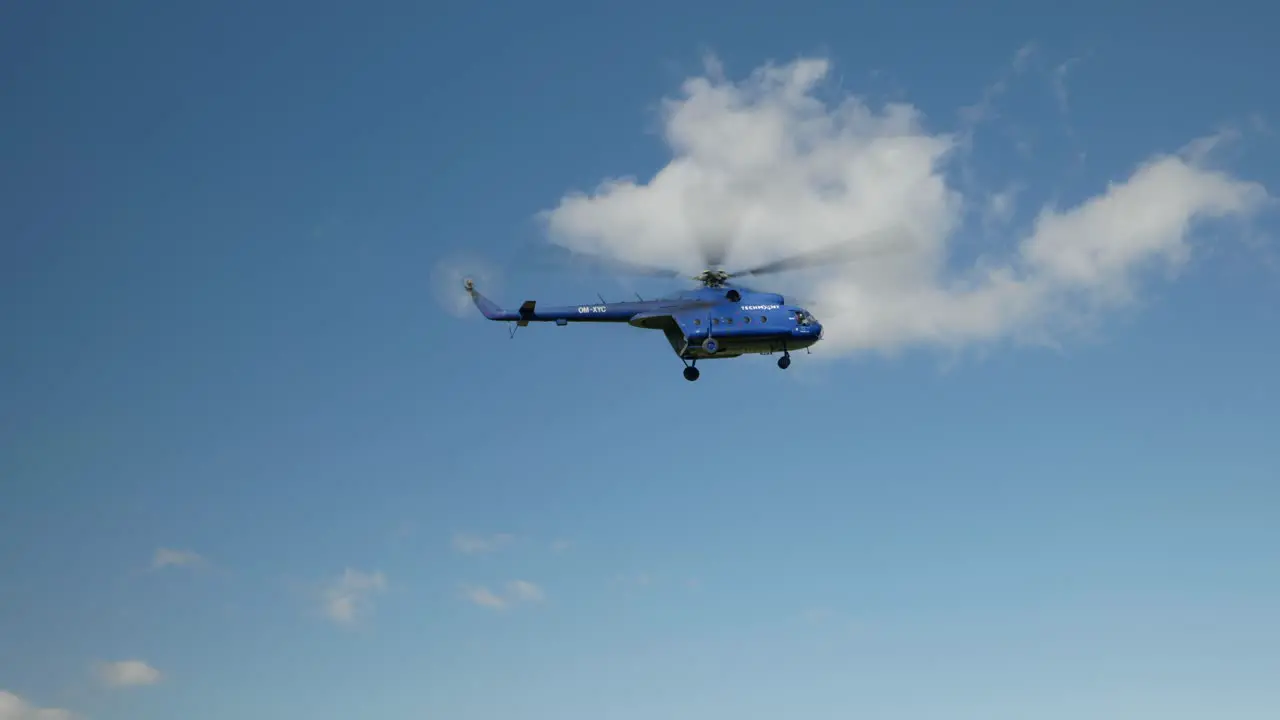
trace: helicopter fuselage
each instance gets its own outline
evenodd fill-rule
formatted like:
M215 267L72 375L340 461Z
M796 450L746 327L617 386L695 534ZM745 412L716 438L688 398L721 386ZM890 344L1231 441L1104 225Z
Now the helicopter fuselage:
M468 281L465 286L480 311L490 320L511 322L522 328L532 322L549 322L563 326L572 323L625 323L635 327L662 331L674 351L686 364L686 378L696 379L697 373L692 364L698 360L731 358L749 354L784 353L778 365L784 368L790 363L789 352L809 348L822 339L822 325L804 308L787 302L782 295L732 287L706 287L683 292L671 298L610 303L606 302L567 306L540 307L532 300L526 301L516 310L503 310L476 291L473 284Z

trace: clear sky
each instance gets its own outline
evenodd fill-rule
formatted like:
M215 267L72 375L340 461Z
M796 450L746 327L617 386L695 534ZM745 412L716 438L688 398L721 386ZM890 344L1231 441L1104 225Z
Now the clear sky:
M1280 255L1274 199L1280 190L1275 18L1260 3L903 5L898 3L41 2L17 0L0 17L0 720L174 720L365 718L585 720L840 718L1017 720L1273 718L1280 703L1280 332ZM899 263L753 284L811 298L829 337L782 372L769 357L705 363L693 384L660 334L623 327L529 327L516 335L457 304L459 272L475 272L494 301L570 304L685 288L535 265L550 242L672 263L687 255L698 221L739 232L738 259L769 259L880 221L910 224L927 245ZM632 177L630 193L599 186Z

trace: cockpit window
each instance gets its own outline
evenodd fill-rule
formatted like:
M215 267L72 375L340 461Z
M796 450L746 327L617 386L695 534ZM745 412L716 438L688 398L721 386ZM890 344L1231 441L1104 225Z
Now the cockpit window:
M814 323L815 319L809 312L801 310L796 311L796 319L798 324L804 326L810 325Z

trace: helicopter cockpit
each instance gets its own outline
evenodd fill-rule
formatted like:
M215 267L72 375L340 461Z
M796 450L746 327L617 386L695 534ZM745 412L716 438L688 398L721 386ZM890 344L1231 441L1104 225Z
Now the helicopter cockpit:
M796 316L797 324L801 326L809 326L817 323L816 319L812 314L805 310L796 310Z

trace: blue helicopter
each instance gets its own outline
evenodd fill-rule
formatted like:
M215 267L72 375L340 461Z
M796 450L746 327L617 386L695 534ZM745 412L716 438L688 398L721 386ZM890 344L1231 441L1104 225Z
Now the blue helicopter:
M560 327L573 323L625 323L637 328L660 330L685 366L683 373L687 381L696 381L701 374L695 364L700 360L736 358L748 354L782 354L776 363L781 370L790 367L792 351L807 350L823 339L823 326L808 309L787 302L782 294L756 291L729 282L738 277L764 275L843 262L894 247L890 246L868 247L863 244L842 243L817 252L798 255L732 273L719 269L722 253L702 252L709 268L691 277L701 285L668 298L611 303L605 302L568 306L539 307L535 300L527 300L515 311L503 309L480 293L471 278L464 279L463 286L481 313L490 320L514 323L511 334L532 322L553 322ZM628 269L631 273L657 277L688 277L679 271L642 266L610 259L612 265Z

